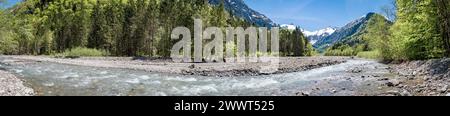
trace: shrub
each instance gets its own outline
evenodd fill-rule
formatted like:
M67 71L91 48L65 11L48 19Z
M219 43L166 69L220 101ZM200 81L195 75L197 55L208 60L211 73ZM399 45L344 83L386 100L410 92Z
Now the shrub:
M373 51L369 51L359 52L357 55L357 57L371 59L381 59L382 57L381 52L379 50L375 50Z
M106 56L110 55L109 52L108 52L104 50L100 50L87 48L78 47L70 50L66 50L65 52L58 54L54 55L57 57L73 58L82 57L97 57Z

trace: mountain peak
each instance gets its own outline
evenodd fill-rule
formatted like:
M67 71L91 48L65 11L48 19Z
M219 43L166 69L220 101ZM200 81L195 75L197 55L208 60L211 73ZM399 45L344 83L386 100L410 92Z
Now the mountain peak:
M304 32L306 36L322 35L328 34L329 35L333 33L338 29L333 27L332 27L328 27L326 28L314 31L309 31L305 30L302 32Z
M241 18L247 21L248 22L255 24L256 26L269 27L273 26L274 24L268 17L252 9L242 0L209 0L209 3L213 5L217 5L223 2L225 7L231 14Z
M282 28L284 28L290 30L294 30L298 27L296 25L290 24L283 24L279 26Z

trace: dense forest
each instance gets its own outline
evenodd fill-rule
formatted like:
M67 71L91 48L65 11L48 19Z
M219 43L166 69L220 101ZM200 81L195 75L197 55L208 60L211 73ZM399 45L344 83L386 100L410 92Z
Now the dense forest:
M26 0L11 8L1 9L0 30L0 54L51 55L74 51L97 52L102 55L117 56L139 56L166 57L170 56L170 50L177 41L170 38L170 33L175 27L184 26L193 30L194 18L202 19L205 27L213 26L218 27L248 27L255 26L239 17L231 15L224 7L223 3L218 5L210 5L207 0ZM290 44L291 47L282 49L284 55L293 55L298 56L311 55L312 47L308 48L306 40L301 31L285 31L279 36L286 37L281 39L283 43Z
M331 47L326 51L325 55L338 55L349 56L353 55L370 56L386 60L412 60L427 59L447 57L450 55L450 47L449 43L450 31L450 7L449 9L450 1L446 0L396 0L394 3L396 13L391 13L387 12L388 17L396 17L392 22L386 21L385 17L379 16L373 17L369 22L367 28L359 35L354 36L352 40L358 40L358 42L341 42ZM394 16L389 16L389 14L397 14Z

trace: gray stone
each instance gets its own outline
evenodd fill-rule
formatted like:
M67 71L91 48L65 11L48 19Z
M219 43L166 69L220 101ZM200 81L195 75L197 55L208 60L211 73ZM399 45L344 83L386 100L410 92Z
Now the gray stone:
M388 78L384 77L386 78L381 78L377 80L379 81L385 81L390 79Z
M398 96L402 96L402 95L399 91L393 90L389 90L391 91L387 91L386 93L391 95Z
M444 86L438 89L439 92L444 93L447 91L448 87L448 85L444 85Z
M385 83L385 84L390 87L398 86L400 83L401 82L395 79L393 79L388 81Z
M302 92L295 93L298 95L296 96L310 96L310 92L306 91Z
M412 94L406 90L403 90L402 94L401 92L401 96L412 96Z
M196 67L195 64L193 64L188 67L188 68L193 69Z
M337 90L334 89L329 92L333 93L337 93Z
M425 76L422 78L426 81L430 80L432 77L430 76Z

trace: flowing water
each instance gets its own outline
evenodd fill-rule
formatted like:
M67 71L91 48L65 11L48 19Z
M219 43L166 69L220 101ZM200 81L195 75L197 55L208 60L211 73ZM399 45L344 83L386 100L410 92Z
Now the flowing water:
M358 60L352 60L345 63L301 72L251 77L235 77L231 78L227 77L220 78L218 77L186 76L171 74L156 73L124 69L104 68L87 67L44 62L17 64L8 64L8 59L0 58L0 69L6 70L14 73L22 79L40 95L96 95L119 96L135 95L158 96L171 96L175 95L188 96L220 96L224 95L231 96L235 96L286 95L293 95L300 90L312 85L314 83L319 80L342 77L346 77L351 75L348 70L357 66L362 66L373 70L367 73L385 74L389 72L385 70L374 70L378 67L385 66L374 61Z

